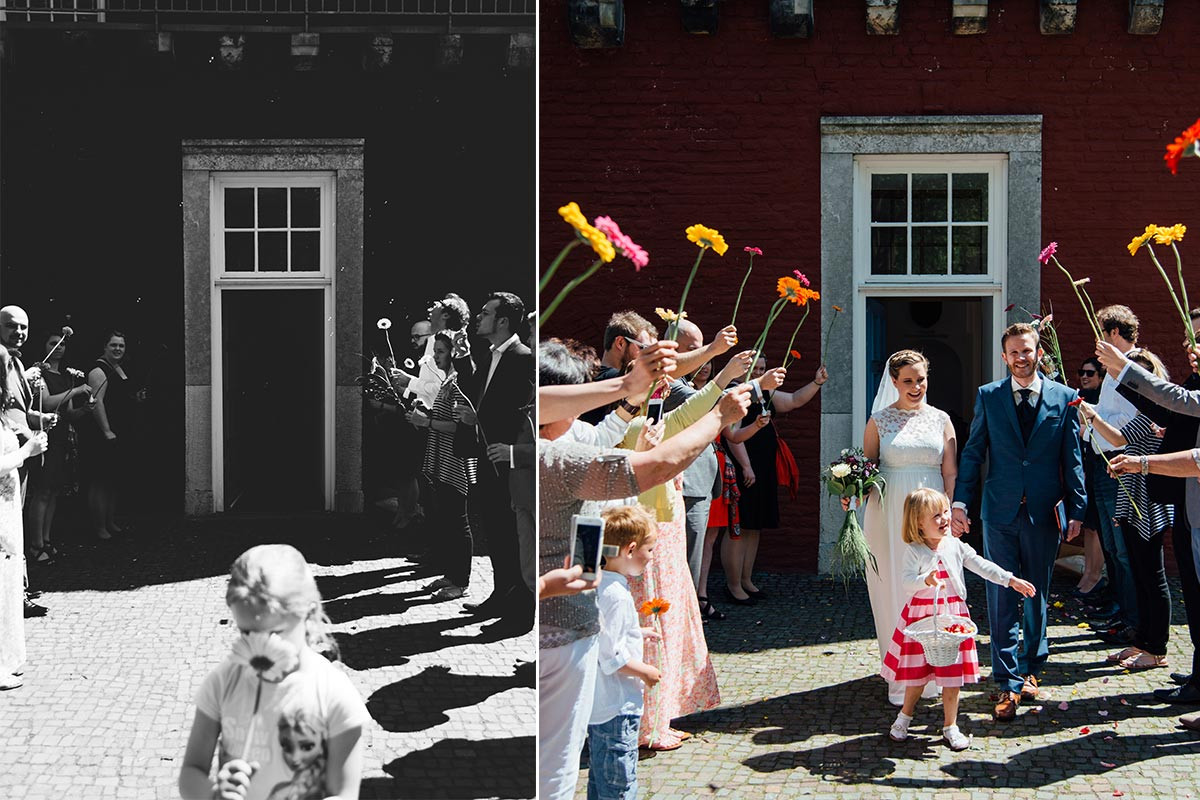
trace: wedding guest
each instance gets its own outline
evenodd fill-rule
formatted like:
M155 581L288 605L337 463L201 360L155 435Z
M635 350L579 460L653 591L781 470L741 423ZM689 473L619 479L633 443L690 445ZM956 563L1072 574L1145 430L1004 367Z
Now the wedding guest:
M689 381L690 386L697 390L702 389L707 382L711 379L713 372L712 361L707 361L692 375Z
M82 404L73 402L90 396L87 384L75 385L72 375L64 374L63 362L68 354L62 333L54 333L45 341L46 355L41 363L40 405L45 411L59 414L59 422L48 431L48 450L40 458L29 461L27 512L27 559L33 563L49 564L62 555L50 540L58 499L69 479L67 456L72 445L71 424L80 421L88 411Z
M21 675L26 657L24 626L24 541L22 521L22 507L18 469L25 461L46 451L47 439L45 432L30 433L22 445L18 441L18 427L8 415L0 415L0 690L14 689L23 685ZM8 382L0 382L0 408L8 408L11 400ZM0 347L0 368L8 371L12 358L6 349Z
M739 503L741 534L739 538L726 537L722 545L721 560L726 580L725 594L728 600L739 605L751 605L768 597L754 582L752 577L757 555L761 530L779 528L778 477L776 464L778 441L772 418L774 413L785 413L804 406L817 394L828 379L826 367L822 364L816 371L812 382L793 392L763 392L739 427L728 432L728 439L735 443L745 443L751 469L738 465L742 491ZM760 358L754 366L751 379L759 379L767 372L765 359Z
M675 342L660 342L647 349L626 375L597 383L588 383L587 365L560 343L544 342L539 347L539 480L539 571L545 575L555 574L568 558L571 515L600 511L594 501L625 498L675 478L721 429L745 413L749 389L730 392L700 423L652 449L630 452L599 448L563 439L580 413L648 390L653 383L676 369ZM591 710L597 662L598 615L594 592L544 598L539 604L539 796L543 800L565 800L574 794L579 758Z
M88 505L93 532L100 540L107 540L124 530L114 521L119 488L129 468L128 457L135 405L146 397L144 390L137 390L122 366L126 353L126 336L118 330L109 330L104 339L104 350L88 374L88 386L94 402L90 417L82 419L79 428L79 443L81 464L88 487Z
M1136 593L1138 626L1132 644L1107 658L1127 670L1167 666L1166 652L1171 616L1170 592L1166 574L1163 547L1165 530L1171 525L1171 508L1150 500L1147 488L1147 477L1139 473L1121 478L1116 503L1116 513L1130 558ZM1162 441L1153 422L1141 412L1119 430L1111 426L1094 407L1081 401L1080 413L1106 440L1123 447L1125 454L1132 458L1157 454ZM1135 348L1125 356L1164 382L1170 379L1159 358L1145 348Z
M604 511L604 545L617 548L617 555L606 558L603 577L597 596L600 626L598 653L599 665L588 732L590 764L587 786L588 797L595 800L624 800L637 797L637 775L639 727L643 716L643 690L652 690L661 680L660 670L644 661L644 637L659 638L656 629L643 630L639 624L638 608L630 591L629 581L641 577L653 557L656 541L656 522L652 514L640 506L621 506Z
M740 492L734 458L746 470L750 468L744 444L730 442L724 430L714 441L718 466L717 470L719 485L713 489L716 495L711 501L703 547L698 592L701 611L704 621L725 619L727 615L713 605L708 596L709 579L714 548L722 535L736 539L741 536L738 508Z
M1153 690L1156 698L1167 702L1187 704L1200 703L1200 586L1195 541L1200 540L1200 528L1195 520L1200 520L1200 482L1194 479L1200 472L1194 457L1200 444L1200 377L1196 373L1196 358L1188 340L1183 346L1189 353L1192 370L1182 386L1162 382L1124 357L1116 348L1106 343L1097 343L1097 355L1109 374L1118 380L1120 393L1165 430L1159 454L1134 459L1123 456L1113 460L1111 469L1119 474L1135 471L1147 473L1150 499L1173 504L1175 513L1172 534L1173 555L1178 568L1190 638L1193 646L1192 669L1170 675L1180 686ZM1194 308L1190 313L1193 332L1200 331L1200 310Z
M467 358L457 362L470 370L459 377L469 389L464 392L471 400L455 407L455 416L460 425L458 436L464 452L471 452L489 461L479 472L479 480L467 501L476 516L484 521L495 586L490 597L477 604L466 604L466 611L483 616L500 617L489 630L514 636L532 629L536 598L523 577L532 572L522 564L522 557L533 560L531 542L522 550L509 487L509 463L488 460L487 448L490 443L514 444L523 427L522 409L533 391L534 361L531 350L520 341L519 331L526 315L523 300L508 292L492 292L477 316L477 334L487 339L491 346L472 368Z
M509 487L513 512L516 518L522 576L529 592L536 592L536 524L534 518L536 502L536 427L533 417L535 407L532 395L530 401L522 410L523 423L521 430L513 444L489 444L487 452L490 462L509 464Z
M1091 448L1082 448L1084 462L1085 488L1087 495L1087 505L1083 522L1084 568L1073 595L1094 607L1101 603L1108 585L1101 575L1107 559L1101 544L1099 533L1099 518L1092 481L1093 460L1096 456ZM1078 371L1080 397L1094 406L1099 400L1100 389L1105 373L1097 358L1090 357L1083 361ZM1109 573L1113 571L1114 567L1109 567ZM1115 613L1115 607L1108 614ZM1083 425L1079 430L1082 436Z
M1092 460L1092 486L1097 506L1101 544L1109 560L1109 577L1117 607L1116 614L1110 619L1099 621L1096 626L1104 640L1124 647L1132 644L1138 627L1137 594L1130 557L1116 512L1116 503L1119 490L1116 481L1108 474L1106 464L1124 449L1101 434L1085 432L1084 438L1099 457ZM1126 354L1136 346L1139 333L1138 319L1127 306L1111 305L1097 311L1096 318L1107 342ZM1121 429L1136 417L1136 408L1116 391L1117 381L1111 376L1106 376L1102 382L1099 398L1095 406L1097 412L1112 428Z
M420 502L420 486L418 480L423 461L415 454L420 452L419 439L411 426L397 423L402 410L399 406L389 405L390 414L378 418L385 436L393 445L385 450L387 481L395 490L395 507L392 525L402 529L424 520L424 511ZM410 328L410 348L414 362L420 365L421 376L408 382L404 395L418 398L417 389L423 408L431 408L440 384L435 389L432 385L439 376L431 354L433 329L430 320L417 320ZM399 364L388 364L389 370L399 368Z
M610 318L605 329L599 367L592 377L596 381L608 380L623 374L628 367L641 353L643 349L658 339L658 330L652 323L633 310L615 312ZM603 406L581 415L580 419L590 424L597 424L612 410L613 406Z
M411 398L430 408L446 377L445 373L437 368L433 356L433 334L448 331L457 347L465 347L465 327L470 315L469 307L461 297L454 293L448 293L442 300L434 301L428 311L429 335L423 334L424 326L413 325L412 340L415 350L424 346L424 351L417 361L418 373L413 375L398 368L393 369L391 375L393 384L407 398ZM455 358L459 357L460 353L455 353Z
M427 431L422 470L431 492L429 507L435 542L433 555L436 568L444 577L425 587L439 601L459 599L467 594L472 567L473 539L467 511L467 503L470 490L477 482L477 461L474 457L460 458L455 453L454 443L458 425L454 415L454 407L467 400L456 380L456 375L451 359L453 345L451 336L444 330L434 336L433 354L436 367L447 376L428 413L416 408L407 414L408 421L416 428Z

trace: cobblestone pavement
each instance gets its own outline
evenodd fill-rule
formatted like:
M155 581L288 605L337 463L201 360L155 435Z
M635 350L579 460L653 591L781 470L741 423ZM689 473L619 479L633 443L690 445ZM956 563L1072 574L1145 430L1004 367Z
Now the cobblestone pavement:
M0 694L0 799L177 798L175 785L194 710L192 699L204 675L224 657L235 635L223 597L229 565L242 550L262 542L286 541L299 547L314 566L347 670L375 720L367 729L363 798L421 798L532 797L535 792L535 644L532 633L505 640L481 631L484 621L461 613L463 600L437 603L418 590L431 579L416 559L398 556L405 548L404 533L379 530L366 518L328 515L299 518L145 522L110 543L58 542L70 554L56 566L36 568L31 579L41 587L48 616L25 621L29 656L23 688ZM485 598L491 587L490 563L476 556L469 600Z
M766 576L757 583L771 595L767 603L749 608L717 603L729 618L705 625L720 683L723 704L717 709L677 720L676 727L695 733L680 749L643 758L638 766L641 797L654 800L725 797L753 800L782 797L851 798L943 798L1010 797L1183 798L1200 796L1200 735L1177 726L1177 716L1190 710L1154 701L1149 691L1168 684L1168 671L1189 668L1191 655L1177 582L1173 586L1174 616L1169 655L1172 668L1132 673L1107 665L1103 657L1113 650L1080 628L1074 601L1059 599L1064 607L1052 610L1051 653L1038 703L1022 703L1017 720L1004 724L993 722L988 638L980 637L979 650L985 681L964 689L958 724L973 737L973 749L956 754L940 744L941 703L922 700L907 743L893 744L885 735L897 712L887 702L878 670L873 622L864 587L811 576ZM987 631L983 583L969 575L969 594L975 620ZM1054 588L1061 594L1074 585L1063 578ZM586 773L583 769L577 798L585 798Z

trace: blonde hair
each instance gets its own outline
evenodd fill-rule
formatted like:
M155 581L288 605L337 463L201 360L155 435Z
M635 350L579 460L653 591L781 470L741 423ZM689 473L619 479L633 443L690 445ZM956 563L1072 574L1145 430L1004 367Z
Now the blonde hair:
M928 360L921 352L909 349L905 349L892 354L887 361L887 367L890 377L895 380L898 380L900 371L903 367L923 364L928 372L929 364Z
M299 617L305 621L306 640L310 648L337 659L338 647L329 630L331 622L325 612L315 578L302 554L291 545L273 544L253 547L241 555L232 565L226 595L227 606L248 602L260 604L272 612Z
M641 547L647 539L657 533L657 523L655 517L646 509L639 505L628 505L610 508L601 513L605 521L604 536L604 543L623 549L632 542Z
M1148 348L1135 348L1125 355L1128 358L1151 372L1157 377L1164 380L1169 380L1169 374L1163 362L1153 353Z
M933 512L945 510L950 508L950 500L943 492L930 488L919 488L907 495L904 502L903 511L902 540L907 544L926 543L920 528L921 520Z

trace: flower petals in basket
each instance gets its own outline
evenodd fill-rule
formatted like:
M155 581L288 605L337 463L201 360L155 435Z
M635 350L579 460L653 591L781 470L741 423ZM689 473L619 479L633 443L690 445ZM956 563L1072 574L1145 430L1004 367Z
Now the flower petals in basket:
M968 617L952 614L937 614L940 590L935 590L933 615L916 620L903 630L904 635L918 642L924 650L926 660L932 667L947 667L956 664L960 657L960 646L963 641L974 637L979 632L976 624Z

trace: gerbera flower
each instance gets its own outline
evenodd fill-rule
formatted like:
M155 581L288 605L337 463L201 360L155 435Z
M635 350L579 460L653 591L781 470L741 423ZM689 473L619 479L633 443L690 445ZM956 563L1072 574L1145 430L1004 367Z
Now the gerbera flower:
M295 646L278 635L270 632L250 632L239 637L234 643L231 654L233 660L252 669L261 680L273 683L279 682L298 666L299 654Z
M1170 227L1157 226L1154 236L1156 244L1165 245L1182 240L1186 231L1186 226L1182 224L1176 224Z
M723 237L716 229L712 229L700 224L696 224L686 228L687 239L703 249L711 248L719 255L723 256L729 247Z
M1146 226L1143 233L1134 237L1127 246L1131 256L1136 255L1137 251L1152 237L1156 235L1158 231L1158 226L1151 224Z
M1192 148L1194 154L1197 140L1200 140L1200 118L1194 123L1183 131L1172 143L1167 145L1164 160L1172 174L1177 174L1178 161L1185 155L1188 149Z
M801 300L800 293L803 287L800 285L799 281L792 277L785 276L778 279L777 284L777 288L780 298L783 298L798 305L803 305L807 300Z
M579 234L589 243L593 250L602 262L609 263L615 259L616 251L609 239L600 231L594 227L585 223L586 227L578 230Z
M1048 264L1052 256L1055 255L1057 248L1057 242L1051 242L1047 247L1042 250L1039 256L1039 261L1043 266Z
M811 284L808 278L802 273L798 270L793 270L793 274L795 275L798 282L804 287L809 287Z
M617 223L607 216L603 216L595 218L595 228L605 235L621 252L623 256L627 258L634 264L637 271L648 265L648 255L645 250L632 241L630 237L622 233Z
M669 610L670 604L666 599L659 597L644 602L640 608L640 613L644 616L659 616Z
M675 322L681 319L687 318L687 312L677 313L673 310L657 307L655 310L657 315L666 322Z
M380 318L377 322L377 328L381 330L388 330L392 327L392 323L390 319L386 318Z
M757 247L747 246L743 248L745 252L760 256L763 254L761 249Z
M791 356L798 360L801 359L802 356L800 352L794 349L789 351Z
M558 212L564 220L578 231L580 231L589 226L577 203L573 201L558 209Z

